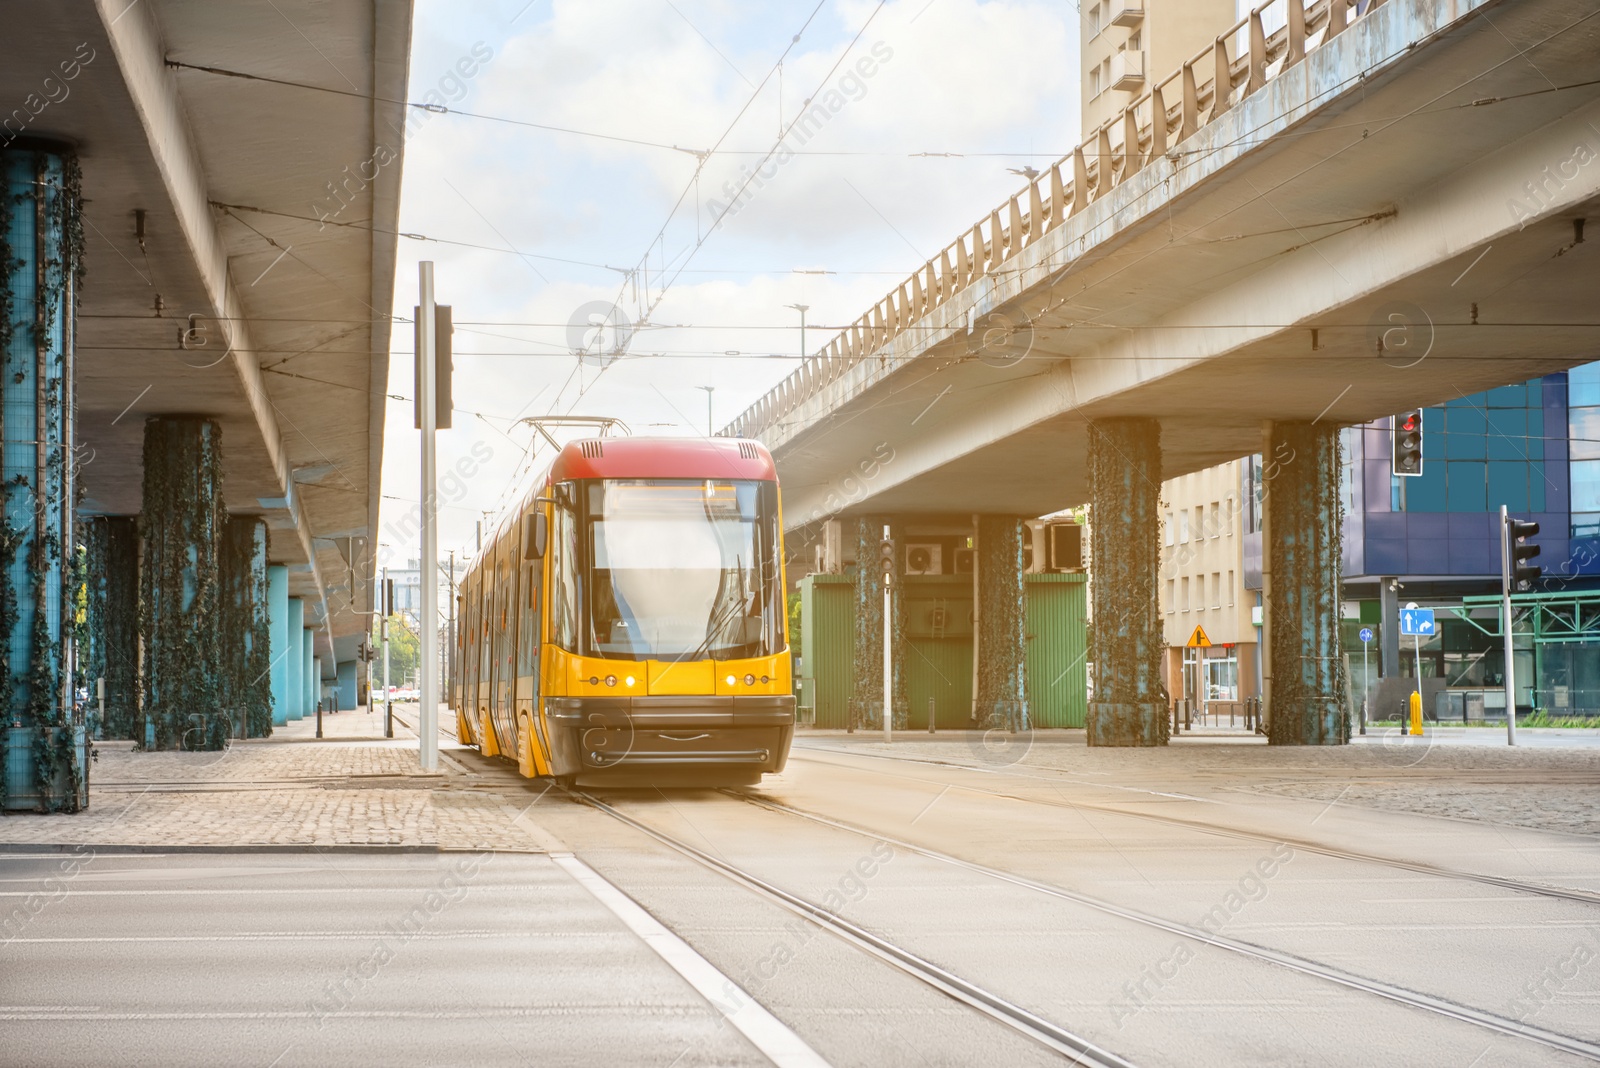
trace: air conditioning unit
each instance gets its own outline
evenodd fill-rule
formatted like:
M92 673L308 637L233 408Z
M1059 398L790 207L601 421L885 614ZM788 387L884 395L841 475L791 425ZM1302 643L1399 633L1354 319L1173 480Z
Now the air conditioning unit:
M969 575L973 573L974 555L974 550L970 548L959 548L955 551L954 568L954 573L960 575Z
M942 546L937 543L912 543L907 544L905 551L905 574L910 575L942 575Z
M1049 557L1049 568L1054 571L1079 571L1084 569L1083 536L1083 527L1076 523L1053 523L1046 526L1046 539Z

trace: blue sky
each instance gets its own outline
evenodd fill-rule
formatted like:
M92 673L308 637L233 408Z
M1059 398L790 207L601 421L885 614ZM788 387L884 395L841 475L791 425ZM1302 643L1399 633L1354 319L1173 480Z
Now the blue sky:
M435 261L439 300L453 305L456 322L455 428L440 434L441 547L471 550L475 520L499 511L549 458L548 447L528 453L533 431L513 424L521 415L574 414L618 415L639 434L703 434L709 385L719 428L794 368L800 345L796 302L810 305L807 349L814 351L962 232L1022 185L1007 167L1046 166L1077 141L1079 125L1077 7L1065 0L828 0L812 15L814 3L712 0L418 0L409 98L436 92L452 108L607 137L584 136L454 115L427 115L407 144L400 229L441 241L401 241L394 311L407 317L416 299L417 260ZM385 527L417 498L418 440L407 404L390 404L385 463ZM634 326L625 357L600 370L571 355L571 320L582 337L588 309L614 306L608 318ZM829 109L784 143L795 150L713 231L716 210L803 111L806 98ZM410 330L396 331L389 391L411 396ZM383 532L393 562L416 551ZM697 156L720 141L695 187Z

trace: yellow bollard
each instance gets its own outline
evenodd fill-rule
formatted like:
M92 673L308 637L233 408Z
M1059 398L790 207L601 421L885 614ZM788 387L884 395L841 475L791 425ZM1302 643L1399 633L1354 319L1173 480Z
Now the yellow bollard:
M1410 725L1409 734L1413 736L1423 736L1422 717L1422 698L1420 693L1414 691L1409 697L1409 717Z

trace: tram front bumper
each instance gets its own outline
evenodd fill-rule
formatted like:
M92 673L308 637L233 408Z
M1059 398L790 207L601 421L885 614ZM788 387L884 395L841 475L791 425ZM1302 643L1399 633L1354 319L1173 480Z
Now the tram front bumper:
M545 699L546 718L551 728L552 761L556 774L594 774L616 769L719 767L732 771L779 772L785 765L794 731L796 702L793 695L764 696L550 697Z

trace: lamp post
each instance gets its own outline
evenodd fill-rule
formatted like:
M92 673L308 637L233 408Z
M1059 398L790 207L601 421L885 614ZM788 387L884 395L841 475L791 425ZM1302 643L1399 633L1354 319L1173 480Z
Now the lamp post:
M714 436L713 423L713 409L712 405L715 386L697 386L696 388L700 389L706 392L707 396L707 438Z
M799 304L792 304L785 307L797 310L800 314L800 356L802 360L806 357L806 313L809 309L809 305Z

